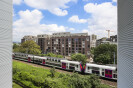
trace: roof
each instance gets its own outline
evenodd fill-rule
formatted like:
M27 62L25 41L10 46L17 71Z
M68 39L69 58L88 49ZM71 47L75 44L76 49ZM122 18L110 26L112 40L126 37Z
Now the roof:
M65 60L66 60L66 58L62 58L52 57L45 56L45 57L53 59Z
M80 64L81 63L77 61L73 61L65 60L61 60L61 62L68 63L76 64Z
M94 67L98 67L99 68L112 70L116 70L116 67L112 66L101 65L88 63L87 62L86 66Z
M43 59L48 59L46 57L34 56L34 58Z

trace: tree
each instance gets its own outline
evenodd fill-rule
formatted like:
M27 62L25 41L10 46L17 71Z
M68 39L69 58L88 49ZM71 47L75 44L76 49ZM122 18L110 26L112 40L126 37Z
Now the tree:
M56 55L52 53L48 53L46 56L52 57L56 57Z
M20 46L21 45L15 44L13 44L13 52L19 52Z
M63 56L62 55L58 55L55 57L59 58L63 58Z
M49 53L44 56L47 56L52 57L63 58L63 56L61 55L57 55L53 53Z
M52 78L55 77L55 72L56 74L55 67L54 67L50 69L51 76Z
M86 56L80 53L76 53L78 54L73 54L71 55L71 59L75 61L81 61L83 65L85 65L87 58Z
M22 53L35 54L36 55L41 53L40 46L35 43L34 41L30 40L28 41L27 41L21 44L20 49L21 54Z
M91 51L93 52L91 52L94 56L93 60L94 58L94 62L101 64L113 64L114 62L114 54L115 52L115 57L116 61L115 62L117 61L117 45L113 44L102 44L92 50Z

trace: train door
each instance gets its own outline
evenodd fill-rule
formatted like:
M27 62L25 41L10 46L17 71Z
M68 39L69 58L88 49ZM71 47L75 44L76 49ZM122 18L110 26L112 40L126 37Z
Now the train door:
M28 62L31 62L31 58L29 56L28 58Z
M66 63L62 63L62 68L65 69L66 69Z
M45 64L45 59L43 59L42 62L42 64Z
M112 70L105 69L105 77L108 78L112 78Z

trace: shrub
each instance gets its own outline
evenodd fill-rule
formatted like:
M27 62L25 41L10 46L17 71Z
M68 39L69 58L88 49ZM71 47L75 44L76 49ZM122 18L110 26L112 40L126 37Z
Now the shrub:
M52 78L55 77L55 72L56 74L55 67L54 67L50 69L51 76Z

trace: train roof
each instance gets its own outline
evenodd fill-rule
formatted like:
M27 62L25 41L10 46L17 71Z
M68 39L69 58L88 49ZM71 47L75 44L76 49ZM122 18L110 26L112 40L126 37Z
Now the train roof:
M48 58L53 59L65 60L66 60L66 58L62 58L52 57L45 56Z
M48 59L46 57L34 56L34 58L43 59Z
M116 67L112 66L101 65L88 63L87 62L86 66L94 67L98 67L99 68L112 70L116 70Z
M61 60L61 62L68 63L76 64L80 64L81 63L77 61L73 61L65 60Z

